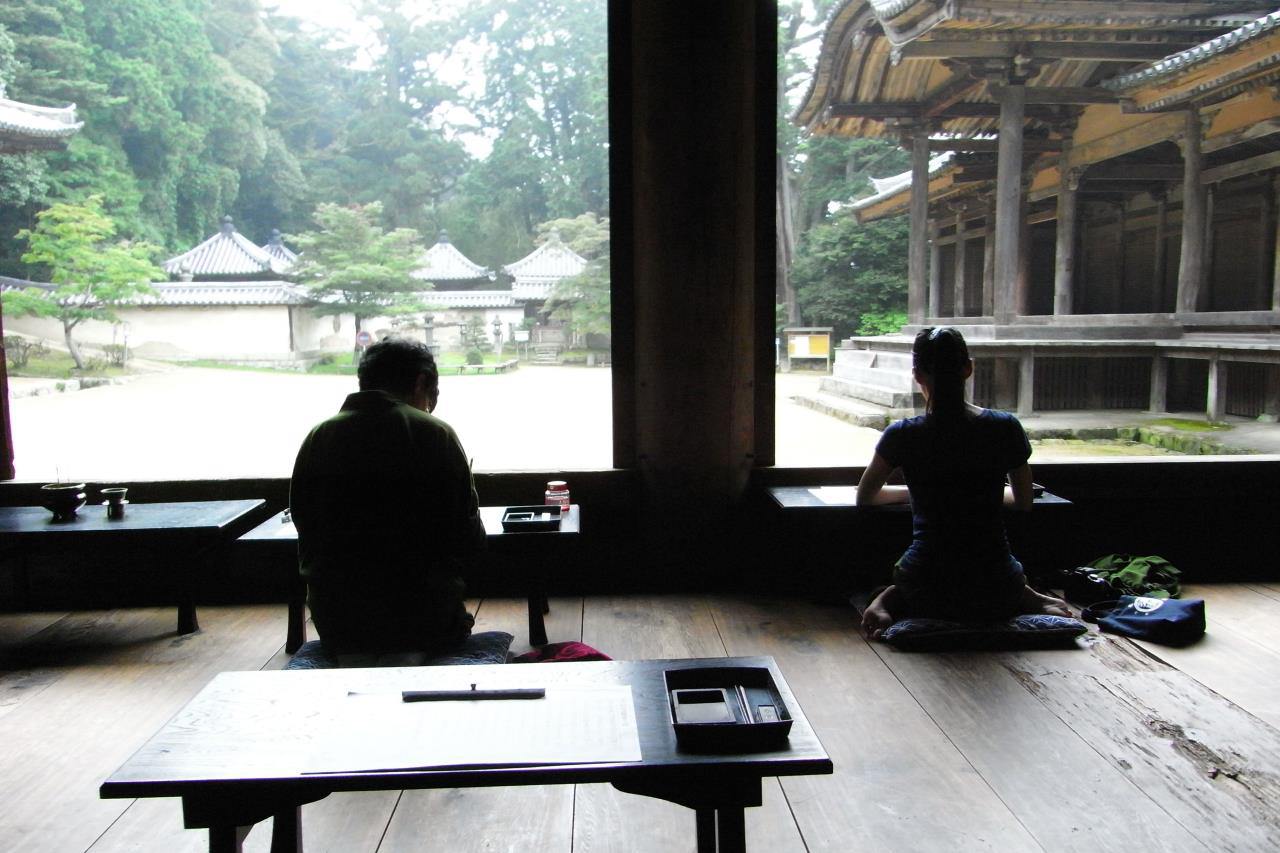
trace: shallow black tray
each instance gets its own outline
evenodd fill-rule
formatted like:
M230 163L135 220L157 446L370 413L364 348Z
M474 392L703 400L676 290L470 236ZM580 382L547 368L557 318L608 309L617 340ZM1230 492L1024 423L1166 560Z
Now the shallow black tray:
M562 508L554 505L507 506L501 520L504 532L531 532L560 530L562 516Z
M714 667L692 669L668 669L664 673L668 697L669 716L680 749L695 752L731 753L765 751L785 746L793 720L767 667Z

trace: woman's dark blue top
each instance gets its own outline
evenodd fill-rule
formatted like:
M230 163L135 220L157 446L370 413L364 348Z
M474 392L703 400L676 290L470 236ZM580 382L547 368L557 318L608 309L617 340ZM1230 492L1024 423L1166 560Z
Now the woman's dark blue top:
M964 579L992 581L1022 570L1010 553L1001 515L1006 474L1028 461L1032 449L1020 422L1010 413L984 410L955 417L919 416L895 422L884 431L875 451L892 467L901 468L910 493L913 518L913 541L898 564L909 578L924 583L944 575L953 581Z

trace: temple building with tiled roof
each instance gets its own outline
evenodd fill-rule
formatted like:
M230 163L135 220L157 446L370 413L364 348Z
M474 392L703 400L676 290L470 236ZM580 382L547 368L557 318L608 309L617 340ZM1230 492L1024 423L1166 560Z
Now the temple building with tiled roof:
M273 229L267 243L259 248L278 261L286 265L286 269L290 267L296 262L298 255L287 247L284 243L282 233L277 229Z
M1275 3L1081 0L1069 3L1028 3L1017 0L845 0L829 15L810 86L792 120L816 135L888 138L911 150L911 171L876 183L874 195L851 204L861 223L904 214L909 217L907 325L899 335L844 341L824 390L897 409L919 406L910 378L910 337L923 326L947 324L963 329L975 359L974 397L979 404L1018 411L1125 409L1270 419L1280 417L1280 132L1280 14Z
M0 81L0 155L37 150L58 149L64 147L70 138L83 127L83 122L77 121L75 104L59 108L43 107L25 103L6 98L4 84Z
M437 242L423 254L419 261L419 267L412 272L413 277L438 286L445 283L476 282L480 280L493 280L494 276L493 271L468 259L451 242L446 232L442 230L439 234Z
M558 232L552 231L547 240L524 258L504 266L503 270L513 278L512 290L518 300L547 300L556 282L580 274L586 267L588 262L562 242Z
M264 248L259 247L236 230L231 216L224 216L218 232L191 250L162 262L161 266L170 275L184 281L199 280L254 279L264 275L277 276L287 272L292 263Z

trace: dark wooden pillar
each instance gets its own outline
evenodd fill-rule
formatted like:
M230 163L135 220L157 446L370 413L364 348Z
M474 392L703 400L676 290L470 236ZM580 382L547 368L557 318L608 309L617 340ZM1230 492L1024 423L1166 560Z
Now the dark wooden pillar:
M1151 361L1149 411L1156 413L1167 412L1168 377L1168 358L1158 354L1153 356Z
M763 415L773 407L774 203L776 12L765 0L711 0L696 4L615 2L609 4L611 39L611 158L615 191L622 184L624 221L614 225L614 325L622 331L625 361L614 365L614 387L624 398L615 405L616 461L626 467L633 450L639 502L636 530L655 580L685 577L721 564L713 556L733 546L734 522L753 466L772 463L772 421Z
M9 402L9 393L6 358L0 352L0 480L6 480L13 479L15 475ZM0 309L0 338L3 338L3 313Z
M967 241L965 227L966 208L960 207L956 212L955 229L956 236L954 266L954 302L952 316L957 317L963 317L966 313L965 308L967 284L966 277L966 269Z
M1227 392L1227 363L1215 354L1210 360L1209 365L1206 410L1207 419L1211 422L1221 422L1225 416Z
M1270 306L1272 311L1280 311L1280 215L1276 216L1273 246L1273 262L1271 280ZM1280 173L1275 173L1272 178L1272 191L1276 197L1275 208L1280 213Z
M1035 359L1033 350L1028 349L1020 354L1018 360L1017 413L1019 417L1031 416L1034 410L1034 369Z
M1068 168L1066 151L1060 159L1060 180L1057 204L1057 220L1055 254L1054 304L1053 313L1057 315L1074 313L1074 287L1077 237L1076 232L1076 205L1080 171Z
M939 316L941 312L941 280L940 247L939 242L940 232L939 223L931 220L928 227L929 241L928 291L927 307L925 313L926 318Z
M1204 249L1206 196L1201 181L1202 168L1200 115L1198 109L1189 109L1186 114L1186 124L1182 142L1182 150L1184 162L1183 188L1182 237L1176 304L1176 310L1181 313L1191 313L1197 311L1204 278Z
M1126 269L1125 256L1126 202L1122 200L1116 206L1115 256L1113 272L1115 283L1112 289L1111 313L1123 313Z
M986 197L985 213L986 233L984 239L984 255L981 308L981 315L990 317L994 315L995 271L995 235L996 207L995 194Z
M1167 208L1167 196L1163 191L1155 195L1156 207L1155 241L1153 263L1153 277L1151 312L1162 311L1166 302L1165 298L1166 254Z
M924 126L913 129L911 136L912 187L909 214L908 277L908 323L923 324L927 307L928 216L928 166L929 162L928 131Z
M1020 84L1010 84L996 89L1000 107L996 194L994 315L997 325L1010 322L1015 312L1016 289L1022 264L1022 246L1021 233L1023 213L1022 164L1026 88Z
M1259 213L1260 225L1255 257L1255 284L1253 302L1249 307L1264 310L1270 307L1271 285L1271 268L1272 252L1271 239L1275 229L1275 220L1274 189L1268 184L1259 194Z

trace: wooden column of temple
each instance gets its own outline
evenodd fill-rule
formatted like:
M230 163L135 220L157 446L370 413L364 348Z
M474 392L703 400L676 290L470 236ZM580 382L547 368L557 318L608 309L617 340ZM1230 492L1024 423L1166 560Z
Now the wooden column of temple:
M1272 311L1280 311L1280 215L1277 214L1274 229L1274 240L1273 266L1271 278L1271 296L1270 305ZM1273 174L1272 183L1272 190L1276 200L1274 208L1280 214L1280 172Z
M982 288L981 315L989 317L994 316L995 292L995 248L996 242L994 229L996 220L996 197L993 192L985 198L985 213L986 231L984 239L984 258Z
M1057 203L1057 220L1053 314L1073 314L1074 298L1073 291L1075 274L1076 220L1076 208L1079 172L1068 167L1069 146L1063 152L1060 158L1060 182Z
M636 521L652 582L696 566L719 567L727 559L723 549L755 464L773 464L774 173L776 16L770 3L714 0L697 4L612 4L609 17L623 55L612 56L611 86L629 87L631 110L617 131L613 185L627 193L628 219L614 233L625 254L613 260L626 280L614 284L615 353L621 338L626 362L614 361L614 386L634 412L633 426L614 449L622 467L633 452L640 504Z
M1206 195L1201 182L1202 163L1200 114L1197 109L1189 109L1186 114L1185 128L1181 144L1184 164L1183 189L1182 236L1176 304L1176 310L1181 313L1191 313L1197 310L1203 280Z
M962 203L957 209L955 221L956 234L954 264L954 284L953 317L963 317L966 313L966 247L967 240L965 220L967 209Z
M1023 138L1026 94L1024 85L1015 84L998 87L998 97L1000 109L996 192L994 317L997 324L1009 323L1014 314L1015 291L1021 267L1021 227L1023 198L1022 179Z
M909 214L908 279L908 321L913 324L923 324L927 308L926 275L928 244L928 177L929 151L927 127L921 126L914 129L911 136L911 184L912 190Z
M927 317L941 316L941 264L940 260L941 248L939 243L940 231L940 226L938 222L930 219L928 229L929 240L928 289L927 305L925 313Z

